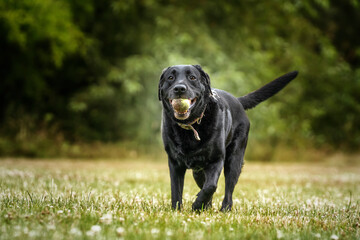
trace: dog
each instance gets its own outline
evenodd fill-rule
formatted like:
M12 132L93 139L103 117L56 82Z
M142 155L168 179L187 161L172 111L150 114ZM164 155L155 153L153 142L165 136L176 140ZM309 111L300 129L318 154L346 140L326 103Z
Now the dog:
M164 69L160 77L158 92L159 100L162 104L162 137L165 150L168 156L168 161L171 183L171 203L173 209L181 209L185 173L187 169L192 169L194 179L200 190L191 208L196 211L201 211L211 207L213 195L217 188L218 179L223 169L225 178L225 194L220 211L230 211L233 204L232 195L243 167L245 150L247 145L250 123L245 111L254 107L278 92L297 76L297 71L290 72L276 79L253 92L238 98L225 91L211 88L209 75L198 65L176 65ZM173 102L179 102L184 104L180 107Z

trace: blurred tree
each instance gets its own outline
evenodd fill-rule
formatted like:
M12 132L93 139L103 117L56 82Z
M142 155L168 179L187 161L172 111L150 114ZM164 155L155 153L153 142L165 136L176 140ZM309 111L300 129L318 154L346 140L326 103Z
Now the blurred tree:
M359 5L357 1L344 2L332 1L273 1L259 2L251 0L240 1L188 1L154 0L136 1L106 0L102 1L86 0L73 1L8 0L0 2L0 64L1 72L0 91L0 153L4 148L1 143L11 140L24 141L31 139L41 129L48 132L47 138L64 135L66 140L79 141L112 141L133 140L153 144L155 135L159 141L161 105L157 102L157 81L162 69L172 64L201 64L210 75L213 87L225 89L237 96L246 94L287 71L296 69L300 71L299 77L277 97L249 112L253 127L250 142L269 142L272 147L282 141L293 144L309 141L339 147L356 148L360 142L359 113L360 76L359 63L360 50L357 29L360 24L358 15Z
M86 85L86 79L68 79L57 75L59 70L63 68L65 59L70 55L76 54L83 55L86 49L84 45L86 39L80 30L72 21L72 13L66 3L58 1L44 1L38 0L32 1L9 1L0 2L0 39L1 53L0 64L1 70L0 93L0 119L3 132L16 131L10 135L17 134L18 129L26 125L34 130L39 122L54 120L54 112L58 108L62 108L66 102L69 95L80 87ZM28 122L30 117L34 122Z
M298 99L302 103L302 106L311 106L312 108L302 110L302 115L307 115L310 120L310 125L316 141L321 144L329 144L337 147L357 149L360 144L360 126L359 128L360 117L360 37L358 33L360 30L360 14L359 16L360 5L360 1L342 1L328 0L326 1L303 1L298 7L300 13L311 22L314 27L319 31L318 36L320 40L311 50L317 54L314 59L317 64L309 67L304 73L303 92ZM306 110L310 113L304 113Z

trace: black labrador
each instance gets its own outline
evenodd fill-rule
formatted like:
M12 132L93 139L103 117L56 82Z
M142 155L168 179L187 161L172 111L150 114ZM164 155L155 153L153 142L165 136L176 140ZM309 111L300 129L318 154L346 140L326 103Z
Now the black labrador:
M162 137L167 154L171 180L171 197L173 209L180 209L182 205L182 197L185 173L187 169L192 169L194 179L201 190L192 206L192 210L201 210L211 207L212 197L216 190L219 177L223 168L225 177L225 194L220 211L229 211L232 207L232 195L242 169L250 125L245 110L250 109L278 92L297 76L297 71L290 72L276 79L250 94L237 98L225 91L211 88L209 75L198 65L177 65L164 69L161 75L158 94L163 106L162 123ZM174 102L181 99L188 103L181 108L175 106Z

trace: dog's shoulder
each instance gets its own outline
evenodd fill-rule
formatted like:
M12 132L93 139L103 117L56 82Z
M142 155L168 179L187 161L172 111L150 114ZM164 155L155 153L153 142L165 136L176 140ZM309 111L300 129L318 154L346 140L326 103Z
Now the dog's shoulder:
M237 111L244 111L244 109L239 100L230 93L224 90L218 89L212 89L212 98L219 103L220 106L225 107L225 108L230 110L233 109Z

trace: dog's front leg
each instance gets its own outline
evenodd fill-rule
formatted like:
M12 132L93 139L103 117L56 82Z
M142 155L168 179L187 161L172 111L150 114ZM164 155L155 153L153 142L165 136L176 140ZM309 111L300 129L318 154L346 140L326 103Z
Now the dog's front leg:
M174 210L179 209L181 209L182 205L182 198L184 182L184 178L186 170L186 168L185 167L181 167L173 163L171 159L169 157L169 167L171 182L171 193L172 207Z
M223 159L222 161L217 162L210 165L205 169L204 168L205 181L203 186L201 190L197 195L197 197L195 201L192 206L193 211L194 210L203 210L209 203L212 199L212 197L216 190L219 177L223 167L224 163Z

